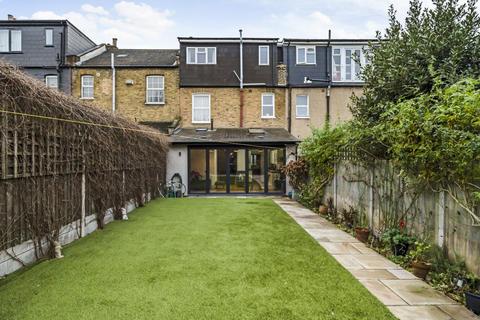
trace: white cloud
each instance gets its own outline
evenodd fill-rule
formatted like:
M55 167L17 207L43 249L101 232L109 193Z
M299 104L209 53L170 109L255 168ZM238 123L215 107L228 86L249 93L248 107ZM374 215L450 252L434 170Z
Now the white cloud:
M175 23L172 18L174 14L171 10L163 10L157 9L147 4L130 1L119 1L113 7L113 11L109 12L102 7L97 7L87 4L81 5L81 11L72 11L64 13L58 13L51 11L39 11L32 14L31 19L67 19L71 22L91 38L98 43L111 42L111 38L115 37L119 39L119 46L123 48L164 48L169 47L174 48L178 47L174 31ZM166 41L167 38L170 42Z
M86 12L87 13L102 15L109 15L109 12L102 7L103 6L98 6L96 7L90 4L83 4L81 7L82 11Z

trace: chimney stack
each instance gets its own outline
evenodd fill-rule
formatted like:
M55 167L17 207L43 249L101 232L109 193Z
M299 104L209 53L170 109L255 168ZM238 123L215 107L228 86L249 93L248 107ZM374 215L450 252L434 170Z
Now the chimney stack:
M8 14L7 17L8 17L8 21L15 21L16 20L15 16L11 15L13 14Z
M117 44L118 40L117 38L112 38L112 46L116 48L117 48Z

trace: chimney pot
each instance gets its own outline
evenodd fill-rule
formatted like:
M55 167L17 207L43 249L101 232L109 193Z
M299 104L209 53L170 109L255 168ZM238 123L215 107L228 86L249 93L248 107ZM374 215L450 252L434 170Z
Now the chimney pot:
M118 39L116 38L112 38L112 45L113 47L117 47L117 45Z
M8 14L7 17L8 17L8 21L15 21L16 20L15 16L11 15L13 14Z

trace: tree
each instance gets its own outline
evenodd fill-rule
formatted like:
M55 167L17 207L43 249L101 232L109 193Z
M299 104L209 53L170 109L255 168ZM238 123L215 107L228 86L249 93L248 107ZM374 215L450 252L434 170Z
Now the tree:
M366 54L370 63L364 66L362 74L365 84L363 96L354 99L351 109L356 120L367 126L373 126L379 121L382 114L387 109L389 104L403 101L431 91L436 83L446 87L455 83L461 79L468 77L478 78L480 74L480 21L476 6L478 0L469 0L464 4L460 4L458 0L433 0L433 8L423 8L420 0L412 0L404 26L396 19L396 12L392 6L389 10L389 25L384 34L377 33L378 44L372 44Z

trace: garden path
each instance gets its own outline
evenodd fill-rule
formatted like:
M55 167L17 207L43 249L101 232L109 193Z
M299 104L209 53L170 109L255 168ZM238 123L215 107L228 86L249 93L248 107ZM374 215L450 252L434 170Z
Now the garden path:
M480 320L476 316L463 306L441 293L435 290L426 283L365 245L347 233L339 229L335 225L306 208L295 201L283 198L273 200L286 212L329 253L397 317L401 320Z

